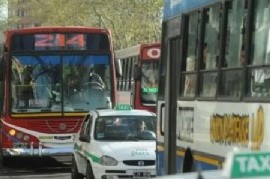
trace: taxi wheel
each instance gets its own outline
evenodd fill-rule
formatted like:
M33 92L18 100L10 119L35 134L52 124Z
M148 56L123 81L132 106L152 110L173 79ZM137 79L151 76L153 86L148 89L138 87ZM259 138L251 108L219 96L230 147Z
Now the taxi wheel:
M91 164L89 162L87 163L86 174L86 179L95 179L92 168Z
M71 172L71 179L84 179L84 177L80 172L79 174L78 170L74 156L72 157Z

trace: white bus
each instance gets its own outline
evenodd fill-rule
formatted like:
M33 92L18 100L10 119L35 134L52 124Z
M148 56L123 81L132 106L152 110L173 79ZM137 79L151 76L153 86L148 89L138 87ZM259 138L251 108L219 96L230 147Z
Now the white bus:
M256 150L270 150L269 140L270 134L267 129L270 124L269 112L270 92L270 4L270 0L165 0L164 7L164 15L162 25L162 42L159 83L159 90L157 106L158 127L157 148L157 174L161 175L180 172L187 172L197 169L201 170L222 168L227 153L235 148L251 151Z

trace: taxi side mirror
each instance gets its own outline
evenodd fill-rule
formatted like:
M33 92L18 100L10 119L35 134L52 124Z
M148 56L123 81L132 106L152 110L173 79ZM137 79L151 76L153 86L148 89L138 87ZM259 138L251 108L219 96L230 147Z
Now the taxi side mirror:
M90 136L83 135L82 134L79 138L80 141L85 142L90 142Z

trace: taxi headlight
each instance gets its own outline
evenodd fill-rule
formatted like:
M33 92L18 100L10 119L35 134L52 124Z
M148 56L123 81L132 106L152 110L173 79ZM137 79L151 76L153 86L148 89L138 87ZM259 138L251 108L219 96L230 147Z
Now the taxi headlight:
M104 157L103 155L100 159L100 163L101 165L110 166L114 166L118 164L117 160L116 160L113 158L109 156L104 155Z

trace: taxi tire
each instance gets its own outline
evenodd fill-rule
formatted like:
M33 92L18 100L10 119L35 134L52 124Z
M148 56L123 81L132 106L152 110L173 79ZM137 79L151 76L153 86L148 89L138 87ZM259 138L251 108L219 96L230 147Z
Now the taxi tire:
M77 165L75 159L73 155L72 159L71 170L71 179L84 179L84 176L80 173L78 171Z
M89 162L87 163L86 174L86 179L95 179L92 168L91 164Z

